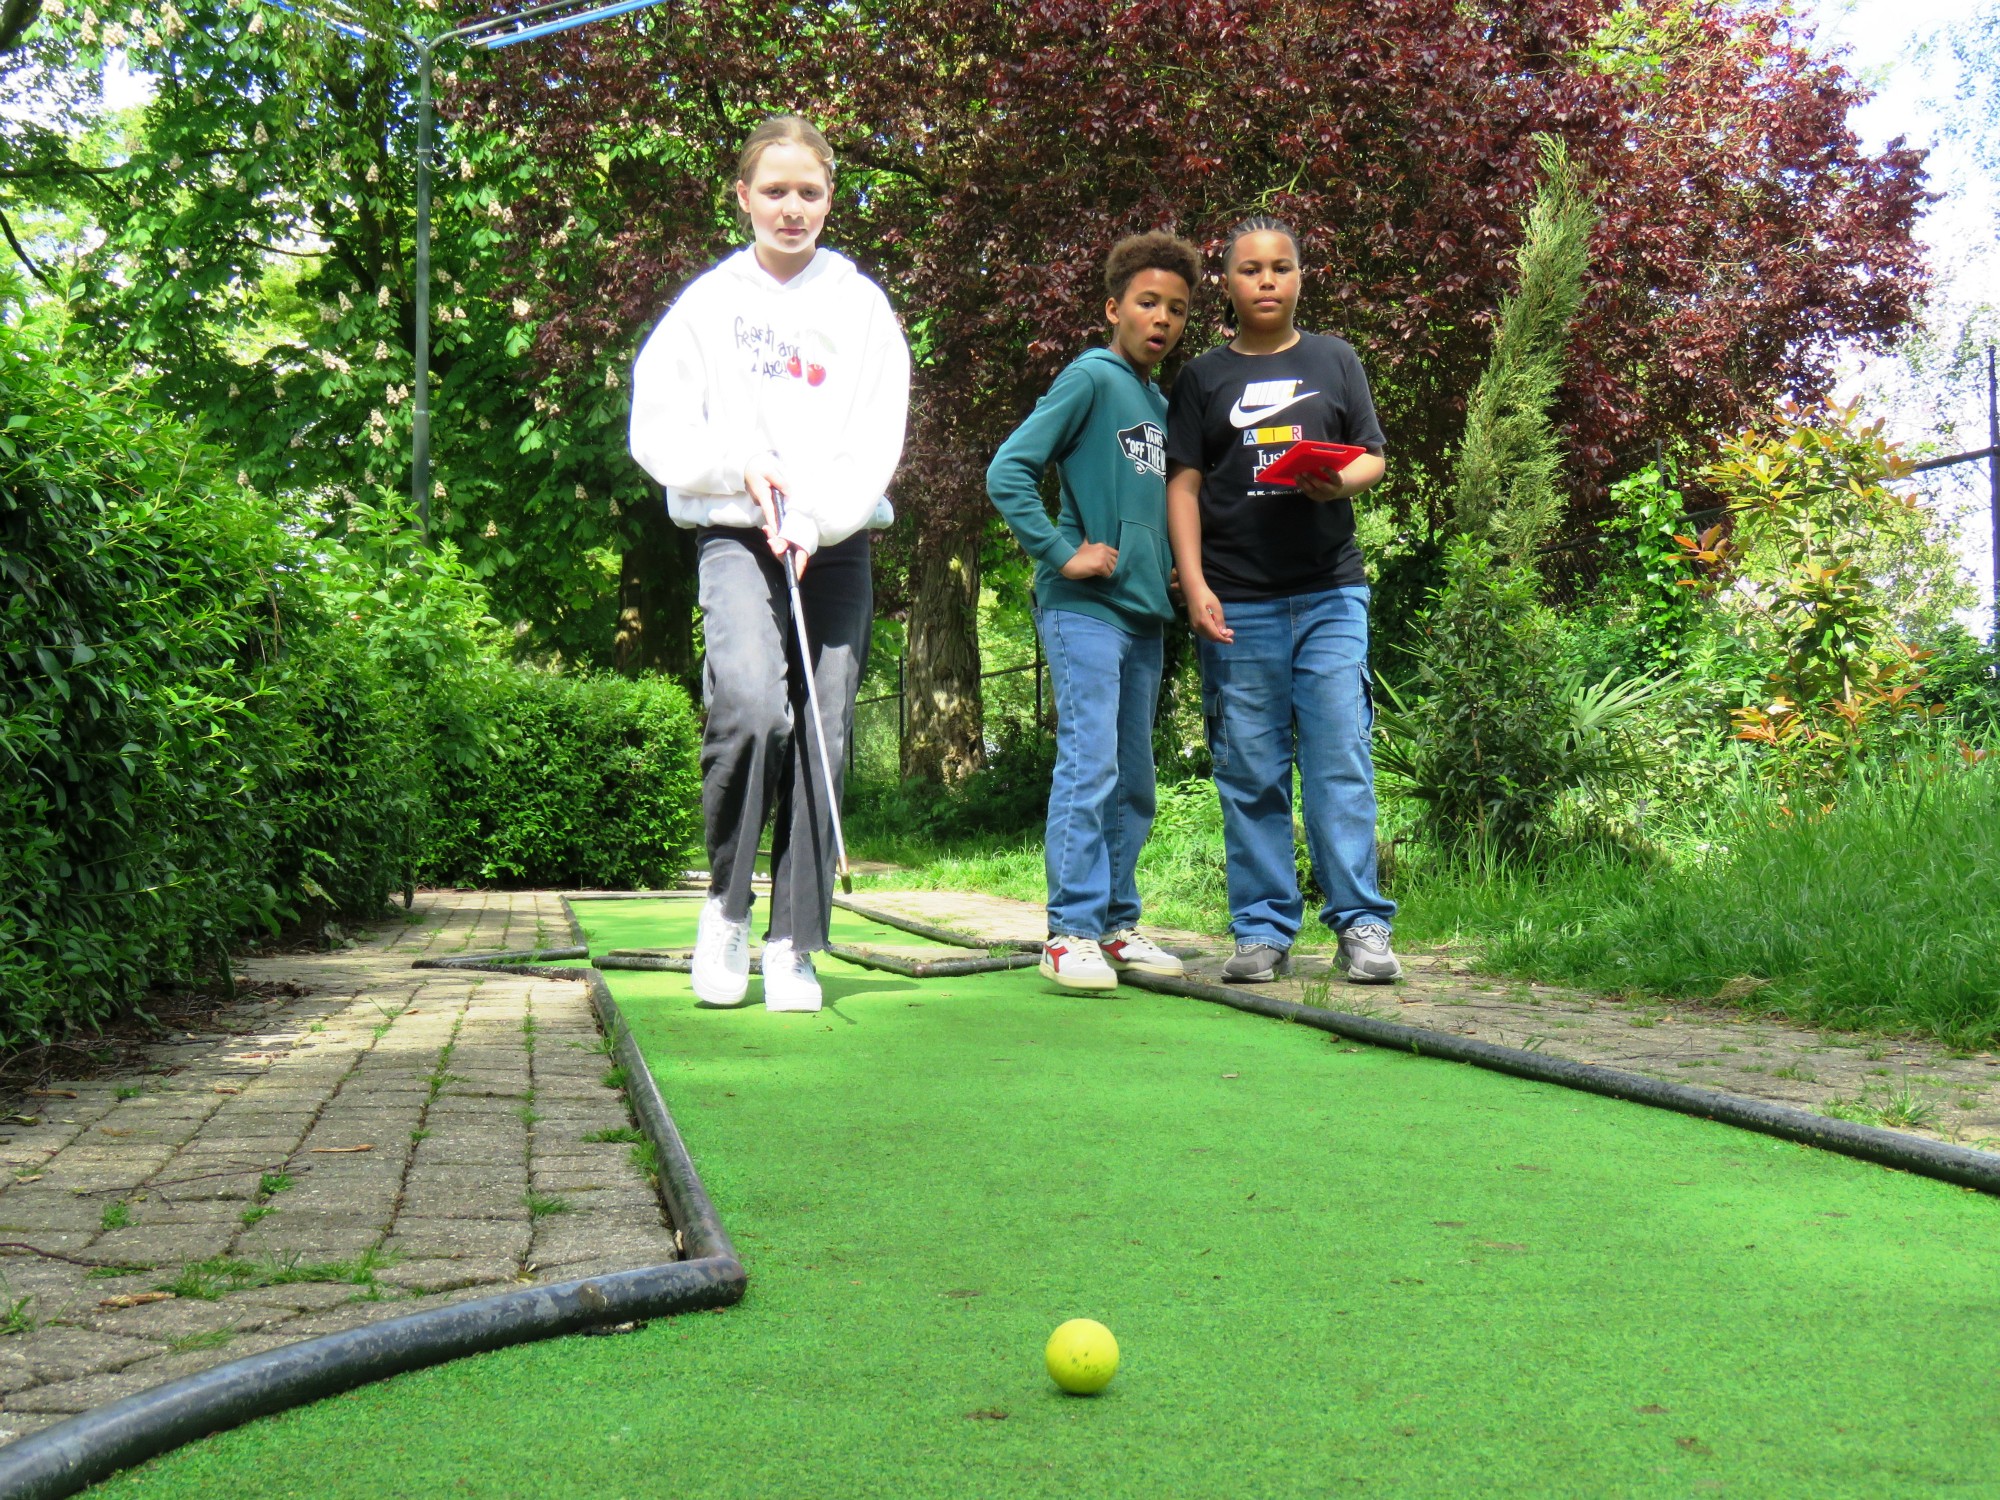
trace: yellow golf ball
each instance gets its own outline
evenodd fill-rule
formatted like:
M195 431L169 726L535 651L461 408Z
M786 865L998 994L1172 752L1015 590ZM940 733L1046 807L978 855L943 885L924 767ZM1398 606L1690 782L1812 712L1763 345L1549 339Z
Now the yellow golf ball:
M1063 1390L1072 1394L1089 1395L1099 1392L1111 1381L1118 1367L1119 1351L1115 1338L1103 1324L1089 1318L1076 1318L1065 1322L1054 1331L1045 1350L1047 1372Z

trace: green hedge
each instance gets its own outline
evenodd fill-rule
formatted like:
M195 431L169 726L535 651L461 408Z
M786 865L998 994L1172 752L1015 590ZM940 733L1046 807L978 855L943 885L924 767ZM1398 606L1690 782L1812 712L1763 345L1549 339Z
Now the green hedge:
M507 672L484 683L478 712L497 728L492 751L440 771L424 879L439 884L630 888L671 885L701 843L699 727L685 692L670 680Z
M374 646L386 628L348 598L380 584L381 560L339 541L311 541L268 500L235 483L227 458L150 402L143 381L108 382L62 353L61 328L0 322L0 574L6 586L0 613L0 1045L98 1021L137 1002L149 984L186 978L249 929L380 910L387 891L413 874L425 800L426 760L389 660Z
M699 842L698 733L686 695L666 681L555 677L511 668L482 591L449 545L419 546L403 510L373 508L351 495L275 502L238 483L233 461L151 400L145 379L112 379L65 351L60 311L10 312L0 297L0 983L0 1048L97 1023L141 1003L149 986L190 981L252 935L380 917L390 895L426 877L458 882L625 886L665 882Z

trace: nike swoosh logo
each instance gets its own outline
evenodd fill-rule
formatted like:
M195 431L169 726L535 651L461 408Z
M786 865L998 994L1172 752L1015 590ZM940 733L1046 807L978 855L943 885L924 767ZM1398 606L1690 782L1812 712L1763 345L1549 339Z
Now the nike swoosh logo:
M1259 407L1252 410L1244 410L1240 398L1229 413L1232 424L1240 429L1260 424L1267 418L1284 411L1300 402L1320 394L1317 390L1299 394L1286 401L1273 405Z

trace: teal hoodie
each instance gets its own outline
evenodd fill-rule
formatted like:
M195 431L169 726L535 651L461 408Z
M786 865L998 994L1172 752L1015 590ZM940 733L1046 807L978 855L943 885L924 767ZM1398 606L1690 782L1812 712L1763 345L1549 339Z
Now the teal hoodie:
M1164 429L1168 404L1160 389L1114 350L1103 347L1086 352L1065 368L1032 412L999 449L986 472L989 496L1035 564L1035 597L1039 607L1089 614L1134 634L1155 635L1177 615L1167 595L1172 556L1166 535ZM1113 575L1070 581L1059 571L1085 541L1110 543L1119 554ZM1051 522L1038 490L1042 474L1052 460L1059 469L1061 495L1059 515Z

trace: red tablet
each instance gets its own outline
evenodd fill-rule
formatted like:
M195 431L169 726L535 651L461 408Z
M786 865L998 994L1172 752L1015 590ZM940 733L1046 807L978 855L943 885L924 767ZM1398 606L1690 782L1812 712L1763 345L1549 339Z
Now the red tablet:
M1295 486L1300 478L1316 476L1331 478L1367 451L1361 447L1310 440L1293 443L1278 459L1254 474L1255 482Z

